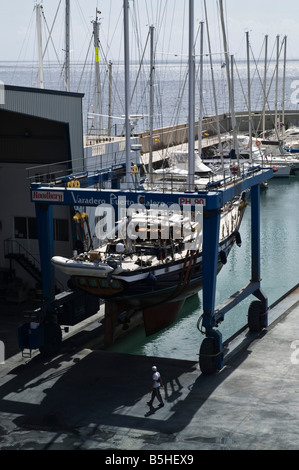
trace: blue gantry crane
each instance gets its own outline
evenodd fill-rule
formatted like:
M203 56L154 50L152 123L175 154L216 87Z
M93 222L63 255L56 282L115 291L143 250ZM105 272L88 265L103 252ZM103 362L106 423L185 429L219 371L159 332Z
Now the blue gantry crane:
M251 331L259 331L268 326L268 300L261 288L260 263L260 185L274 176L272 170L253 166L244 174L235 178L234 182L222 187L211 187L205 191L171 192L150 192L140 189L126 191L119 189L117 176L120 169L116 168L105 172L84 173L74 174L46 183L31 183L31 201L35 204L38 229L40 256L42 275L43 305L38 314L39 328L32 332L28 323L23 325L19 331L19 342L21 349L28 347L32 349L38 348L45 354L55 353L58 349L61 341L61 332L60 325L66 324L65 311L69 312L69 325L75 324L72 306L78 306L78 293L68 292L55 296L54 269L50 260L54 256L53 229L53 206L58 205L95 207L105 203L116 207L120 198L126 201L127 208L133 204L141 203L146 207L152 204L178 204L182 207L187 204L194 206L201 203L204 207L203 228L203 312L201 320L201 328L205 335L199 354L200 370L207 375L223 368L223 352L222 335L217 329L227 312L250 295L256 298L250 305L248 313L248 325ZM249 283L219 306L215 305L220 216L220 209L236 196L247 191L251 191L251 235L252 271ZM85 308L86 316L94 314L98 306L89 299L81 298L80 308ZM100 189L102 181L109 178L112 182L111 189Z

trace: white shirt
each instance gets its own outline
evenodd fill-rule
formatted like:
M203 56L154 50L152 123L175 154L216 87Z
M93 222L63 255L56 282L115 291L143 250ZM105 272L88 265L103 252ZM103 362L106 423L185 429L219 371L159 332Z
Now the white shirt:
M159 372L155 372L153 375L153 379L155 382L153 387L156 388L160 387L160 381L159 383L160 374Z

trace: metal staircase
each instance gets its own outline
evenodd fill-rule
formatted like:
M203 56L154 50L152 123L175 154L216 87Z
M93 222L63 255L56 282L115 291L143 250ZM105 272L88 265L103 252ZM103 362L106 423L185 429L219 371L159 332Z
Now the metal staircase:
M4 254L5 258L10 260L15 261L38 283L42 286L42 276L40 264L38 260L15 239L5 239L4 242ZM60 292L64 289L62 285L58 280L54 281L61 286L55 285L55 289L56 293Z

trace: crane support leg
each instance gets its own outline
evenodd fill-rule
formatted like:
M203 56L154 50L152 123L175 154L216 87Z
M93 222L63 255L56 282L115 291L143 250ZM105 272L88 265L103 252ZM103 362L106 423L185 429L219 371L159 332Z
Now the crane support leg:
M263 292L260 285L261 283L260 235L260 185L254 185L251 190L251 203L252 201L251 214L252 223L251 230L252 256L252 276L251 283L258 285L257 289L252 293L258 300L251 303L248 312L248 323L250 331L259 331L268 326L268 301L267 297Z
M219 231L219 216L214 212L209 212L207 217L204 220L204 225L203 238L204 242L203 259L203 308L202 325L205 329L206 338L203 340L200 351L200 367L203 373L210 374L222 369L223 365L223 353L222 336L220 332L214 329L219 323L223 321L226 313L246 298L252 295L258 299L250 304L248 312L248 325L250 331L258 332L268 327L268 300L261 288L261 267L260 244L260 185L256 184L251 189L251 280L249 284L234 294L215 309L216 282L218 253Z
M204 309L202 325L205 329L206 337L203 342L200 352L200 364L201 370L205 373L213 373L217 370L221 370L223 366L222 341L222 336L220 332L214 329L216 325L214 312L215 308L216 284L217 275L218 257L220 219L220 210L215 210L204 213L203 230L203 311Z
M36 203L35 205L38 230L39 244L40 260L42 276L42 288L45 305L45 310L54 301L55 295L54 268L51 263L51 259L54 255L53 214L53 206L51 205L40 203Z

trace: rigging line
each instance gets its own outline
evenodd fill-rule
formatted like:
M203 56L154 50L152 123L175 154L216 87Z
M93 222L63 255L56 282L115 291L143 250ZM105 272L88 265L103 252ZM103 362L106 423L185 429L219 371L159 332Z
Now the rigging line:
M119 34L120 30L123 36L122 17L122 8L121 8L118 16L115 23L114 31L112 31L112 33L111 37L109 37L110 31L110 20L111 14L109 14L109 22L108 37L106 38L104 30L102 30L102 34L106 40L106 44L107 48L106 55L110 54L111 48L111 44L113 44L115 37L115 36ZM120 50L122 51L123 39L117 36L117 42L119 45ZM119 51L119 56L118 60L120 60L121 51L120 53Z
M234 59L235 66L237 73L239 81L243 96L245 103L245 105L247 109L248 112L249 110L249 106L248 102L246 98L246 94L244 90L241 78L239 72L237 64L235 60ZM266 102L269 107L269 103L268 98L271 87L270 87L266 96ZM271 85L272 85L273 77L275 76L275 72L274 74L271 81ZM260 121L258 126L259 128L260 123ZM270 108L269 109L270 111Z
M261 86L262 84L262 87L263 97L265 93L265 88L264 88L262 80L259 72L258 67L259 64L262 51L262 47L261 50L260 55L258 59L258 61L256 61L254 56L253 51L250 44L250 49L252 57L254 61L255 67L255 71L252 77L251 84L253 84L254 78L256 73L257 73Z
M147 20L148 25L149 24L151 23L150 18L149 12L148 9L148 4L147 0L145 0L145 8ZM152 6L152 1L151 4Z
M239 72L237 64L235 60L234 59L235 66L241 89L247 110L249 109L249 105L246 98L246 94L244 90L241 78Z
M178 122L178 118L182 108L182 102L185 88L186 84L186 75L184 81L183 78L182 66L183 64L183 59L182 57L179 63L181 64L180 71L180 78L179 82L185 81L182 86L180 91L179 89L177 100L176 99L177 104L173 108L174 112L172 117L170 118L170 122ZM171 4L172 14L172 18L170 23L171 25L170 31L167 31L167 28L164 28L163 43L165 42L166 32L169 38L168 47L168 52L170 49L170 45L173 38L173 30L175 23L174 19L175 19L174 15L176 10L176 6L177 2L175 0L175 5ZM163 12L162 19L166 19L166 16L169 23L169 17L167 14L169 2L166 2ZM165 81L163 87L159 82L158 85L160 93L160 96L162 96L164 87L168 85ZM186 2L184 2L184 6L183 25L185 22ZM165 66L165 72L166 74L168 64L169 62L168 57ZM163 115L161 112L161 116L162 128L163 126ZM163 103L161 99L161 110ZM183 36L182 38L182 44L184 43ZM169 143L167 147L169 148Z
M275 45L274 44L272 51L272 55L271 53L270 59L268 62L267 67L267 71L269 71L270 65L270 63L272 59L274 53L275 47ZM235 64L238 75L239 80L242 91L243 91L242 86L240 75L238 69L237 63L235 60ZM268 98L271 88L275 73L275 69L273 73L274 74L269 88L268 91L266 99L267 98ZM243 96L245 100L245 103L248 109L248 107L246 100L245 93L245 92L243 92ZM252 55L254 59L254 55L251 48ZM263 91L266 92L266 90L264 87ZM266 87L266 84L265 85Z
M145 53L149 39L150 35L149 32L146 39L146 44L145 44L141 59L139 62L139 67L134 86L133 91L131 95L130 104L132 104L133 100L134 99L141 72L143 72L143 65ZM141 47L141 41L138 30L138 19L140 24L138 6L136 10L136 2L133 3L134 7L134 11L132 13L132 23L134 23L135 29L135 33L136 35L138 48L140 49ZM142 95L142 99L146 92L146 86ZM139 110L142 104L142 101L138 107L138 111ZM139 50L139 54L141 54L141 51Z
M107 36L109 39L110 31L111 24L112 12L112 3L114 2L110 1L109 4L109 8L108 23ZM107 40L107 44L109 43ZM108 52L107 50L106 53Z
M86 41L88 45L90 34L90 27L86 20L81 7L78 0L76 0L76 3L80 18L82 23L81 23L85 30L85 37L84 41L80 41L81 49L78 56L77 60L80 59L86 50ZM88 48L90 46L87 46L87 47Z
M277 63L276 63L274 68L272 77L269 87L267 95L267 99L268 101L268 97L270 93L273 81L277 71ZM283 42L282 42L280 51L279 52L279 58L282 51L283 46Z
M154 24L156 25L156 29L160 29L159 18L161 18L161 11L163 3L164 2L158 2L157 5L156 14L154 18L153 6L152 9L152 20L148 18L148 24ZM151 3L152 5L152 2ZM165 5L165 2L164 3Z
M223 50L223 51L222 56L224 53L224 58L226 52L228 53L228 51L225 51L223 49L224 49L222 45L221 31L222 27L221 26L220 11L220 7L219 0L217 0L216 5L216 11L217 9L216 17L218 21L218 27L217 29L218 33L219 49L220 50ZM223 59L223 62L225 62L225 59Z
M59 67L61 67L61 64L52 38L52 34L53 30L57 17L58 12L61 4L61 0L60 1L57 8L51 28L52 29L49 29L45 15L43 8L41 10L44 21L48 34L47 42L46 43L42 56L43 60L48 50L48 46L50 41L51 41L53 48ZM38 75L38 71L35 76L34 84L35 83L36 83ZM62 75L62 70L61 73Z
M181 55L183 51L184 50L184 46L185 40L184 41L185 27L184 29L186 14L186 0L184 0L184 8L183 12L184 10L183 19L183 32L181 40ZM182 64L182 60L181 58L181 62Z
M249 112L249 104L246 98L246 94L243 88L241 81L240 82L241 90L242 90L244 99L245 100L245 104L248 112ZM237 71L237 72L239 79L240 80L240 76L239 76L237 64L234 57L234 64ZM256 136L256 133L257 129L253 128L254 133ZM253 121L251 116L251 123L253 126Z
M44 56L48 48L48 44L50 40L51 41L58 64L61 69L60 77L60 79L63 74L65 63L63 67L61 67L61 66L57 51L56 50L55 45L52 38L52 33L57 16L60 7L61 1L62 0L60 0L59 4L57 8L56 12L52 25L50 32L49 29L45 15L43 10L42 9L42 13L45 23L48 33L48 39L44 50L43 57L44 59ZM66 83L64 78L64 86L66 86Z
M53 30L56 20L59 9L61 4L61 0L60 0L57 8L53 22L50 31L46 19L43 8L42 11L42 15L44 19L45 24L48 32L48 37L47 42L44 49L43 55L42 57L44 58L46 52L48 47L49 41L52 43L54 50L59 66L60 66L60 62L58 56L52 37L52 34Z
M277 68L277 63L274 69L270 85L268 91L268 92L266 96L266 103L270 112L271 108L270 110L270 104L268 99L271 89L274 78L276 74ZM279 53L279 58L284 46L284 40L283 40L281 45L281 49ZM272 116L272 122L274 128L275 126L274 118ZM260 116L260 120L258 124L260 125L261 123L261 118ZM264 93L266 91L265 87L264 89Z
M141 48L141 41L139 33L140 27L140 18L138 6L136 7L137 3L133 0L133 9L131 9L131 17L132 25L133 25L135 29L134 30L136 38L137 48L139 54L140 54ZM139 21L139 25L138 27L138 23Z
M212 81L213 91L213 98L214 106L215 116L218 116L218 108L216 96L215 84L214 75L214 71L213 60L211 55L211 47L210 34L209 23L206 5L206 0L204 0L205 19L206 23L206 27L207 39L209 55L210 63L210 68ZM219 121L217 122L218 132L220 133L219 125ZM221 140L220 141L220 149L222 152L222 147Z
M86 34L89 35L89 25L86 20L85 16L83 12L80 4L78 0L76 0L76 4L80 15L81 20L84 25L86 29Z
M125 107L122 99L120 94L118 90L117 83L117 78L116 80L112 74L111 80L114 87L116 97L114 98L114 102L118 97L118 102L120 105L121 109L125 114ZM104 56L105 58L107 57L105 56ZM105 60L107 61L107 59ZM107 64L107 62L105 63Z
M120 12L117 19L115 23L114 32L113 29L111 34L111 23L112 15L113 17L112 11L114 11L113 6L113 1L110 1L109 15L108 20L108 26L106 42L106 48L107 46L106 54L107 56L110 52L110 45L113 43L114 39L114 35L121 30L122 32L121 26L119 26L122 16L122 9L121 7Z
M134 16L132 15L134 19L135 23L135 29L138 47L140 50L138 51L141 56L141 59L139 59L139 68L135 82L133 91L131 95L130 105L132 104L135 94L139 81L139 77L142 72L143 74L143 66L142 68L145 53L150 36L149 31L146 38L146 43L143 49L143 53L142 54L141 47L141 41L139 33L140 28L141 31L140 21L140 17L138 8L138 6L136 10L136 5L139 4L135 2L133 3L134 7ZM137 105L137 109L139 110L142 105L141 101L138 107ZM144 96L146 92L146 88L145 88L143 93L143 97ZM139 22L139 28L138 30L138 24ZM136 93L136 97L137 99L137 95Z
M263 47L261 47L260 53L258 58L256 62L254 54L253 51L253 49L252 49L250 41L249 40L249 45L251 54L253 59L256 66L256 68L252 77L252 82L253 82L255 75L256 72L258 68L258 64L260 63L262 50Z
M177 100L177 105L176 112L173 118L173 125L179 124L178 123L178 121L179 115L181 111L183 100L184 94L186 89L188 76L188 68L187 66L185 73L185 77L182 86L180 91L179 89L179 94ZM174 128L173 131L174 133Z
M22 42L22 46L19 55L15 64L15 67L12 76L12 84L13 82L17 67L18 67L20 61L20 57L23 56L23 50L27 40L27 46L25 47L28 47L29 37L29 33L32 29L32 25L34 17L34 8L33 8L31 16L28 27L26 31L24 41Z
M138 71L135 82L133 90L131 97L130 104L132 104L132 103L136 89L138 81L142 67L145 53L149 39L150 35L149 31L146 39L146 43L144 48L143 55L142 55Z
M174 21L174 16L176 8L176 1L178 0L175 0L174 8L173 8L172 12L171 23L170 21L171 27L169 33L165 30L167 29L165 27L164 33L164 37L162 43L163 45L165 40L164 39L166 34L168 34L169 39L167 48L166 49L168 52L170 49L170 45L172 40L172 36Z
M158 45L159 38L161 37L161 31L163 32L162 36L161 45L161 49L164 50L164 45L166 42L166 33L169 40L169 42L165 49L166 51L161 59L161 60L165 60L165 56L167 57L166 58L164 70L164 78L167 74L167 67L169 62L168 58L170 47L170 43L172 39L172 35L174 20L174 13L176 6L176 0L175 0L175 4L173 9L172 10L172 17L170 21L171 27L169 31L166 27L160 29L160 33L156 34L157 39L157 43L156 44ZM165 21L169 19L168 14L167 16L168 6L168 1L166 1L164 12L163 14L164 14ZM166 85L163 80L162 91ZM162 27L162 22L161 25Z
M90 40L87 53L85 59L85 63L84 61L83 67L79 81L77 87L77 93L78 93L80 88L82 79L85 72L85 69L88 57L90 53L91 46L93 38L93 36L92 34Z
M163 23L164 20L164 26L167 19L167 12L168 0L166 0L164 4L164 8L161 14L161 11L159 15L160 21L160 23L159 24L157 19L157 23L156 31L157 40L157 44L161 33L161 32L164 28L164 32L166 28L164 27L162 30ZM160 3L158 4L160 5ZM162 10L162 6L161 7ZM162 5L162 2L161 4Z

